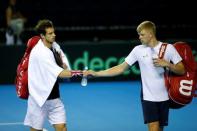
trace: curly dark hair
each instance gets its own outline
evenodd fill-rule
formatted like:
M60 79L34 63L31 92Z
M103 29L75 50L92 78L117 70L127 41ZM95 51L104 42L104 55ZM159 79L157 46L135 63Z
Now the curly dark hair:
M39 20L36 26L35 25L35 30L38 34L42 34L45 35L46 34L46 30L44 29L51 27L53 27L53 25L52 21L51 21L47 19L42 19L44 20Z

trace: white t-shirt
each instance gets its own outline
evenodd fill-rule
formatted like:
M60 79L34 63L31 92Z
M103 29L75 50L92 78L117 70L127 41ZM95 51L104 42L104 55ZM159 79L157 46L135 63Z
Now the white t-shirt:
M152 58L159 54L159 50L162 44L162 42L159 42L159 43L156 47L152 48L145 45L140 45L135 47L126 58L125 60L130 66L134 64L137 60L138 62L140 67L142 83L142 88L143 100L154 101L152 102L160 101L164 101L169 99L167 91L165 86L164 75L164 69L161 67L156 67L153 65L153 61ZM170 44L168 44L165 52L164 59L168 61L172 61L174 63L172 64L176 64L182 60L182 59L174 47Z
M43 44L42 40L39 40L35 47L32 50L30 54L29 60L28 71L28 84L29 92L33 99L37 102L40 107L44 104L52 90L53 87L56 81L58 76L63 70L64 69L60 67L56 64L54 56L52 51L47 47Z

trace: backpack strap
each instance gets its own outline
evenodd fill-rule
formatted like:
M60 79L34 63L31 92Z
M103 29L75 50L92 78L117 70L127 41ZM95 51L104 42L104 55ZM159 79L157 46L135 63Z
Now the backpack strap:
M162 44L159 50L159 54L158 55L159 59L163 59L166 49L168 44L166 43L162 43ZM169 90L170 84L169 70L168 70L165 68L164 67L165 72L164 73L165 83L167 90Z
M162 44L159 51L159 59L162 59L164 56L166 50L167 44L168 43L162 43Z

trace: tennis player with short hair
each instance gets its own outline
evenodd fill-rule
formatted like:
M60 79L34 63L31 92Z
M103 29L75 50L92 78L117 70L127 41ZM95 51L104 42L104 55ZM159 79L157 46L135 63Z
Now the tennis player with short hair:
M144 21L137 27L137 31L139 36L139 40L140 40L142 44L135 47L126 58L124 62L121 64L105 70L96 72L91 70L87 71L83 71L85 76L90 75L97 77L108 77L115 76L121 74L136 62L138 62L140 67L142 83L142 93L141 97L142 106L144 117L144 123L148 125L148 131L163 131L163 127L168 125L169 103L169 99L167 90L165 86L164 79L164 68L168 68L172 71L177 74L184 74L184 66L182 62L181 63L182 59L174 47L170 44L167 45L166 51L163 59L155 58L155 54L157 55L159 54L159 50L163 42L158 41L156 37L156 27L154 23L150 21ZM169 62L172 60L173 64Z
M61 50L59 46L55 41L55 30L53 24L50 20L44 20L40 20L36 26L36 29L39 34L41 38L32 50L30 54L29 60L28 73L28 85L29 93L27 113L25 119L24 124L30 126L30 131L38 131L43 130L43 125L46 118L48 119L51 124L52 124L56 131L66 131L66 115L64 106L60 98L59 85L57 79L60 78L69 78L75 75L80 75L83 73L80 71L71 71L67 69L68 65L64 60L62 60Z

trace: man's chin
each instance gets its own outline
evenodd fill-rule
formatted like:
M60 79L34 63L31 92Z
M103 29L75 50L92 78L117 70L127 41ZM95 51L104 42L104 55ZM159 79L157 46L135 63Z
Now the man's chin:
M55 39L52 39L51 41L52 43L55 42Z
M145 43L142 43L142 45L147 46L149 46Z

